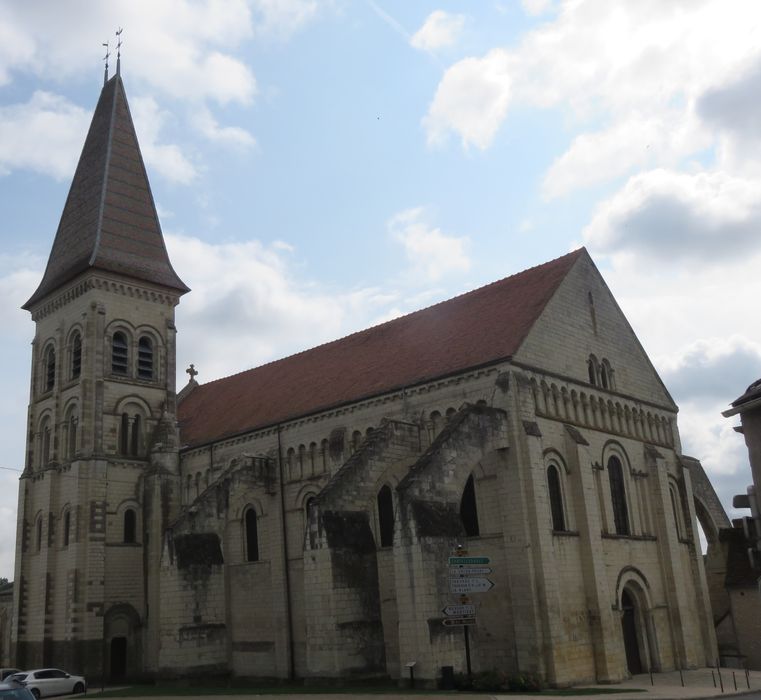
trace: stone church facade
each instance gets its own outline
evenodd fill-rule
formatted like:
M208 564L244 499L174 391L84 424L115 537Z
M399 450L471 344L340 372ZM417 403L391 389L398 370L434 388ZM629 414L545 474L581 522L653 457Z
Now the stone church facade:
M25 306L35 320L26 466L20 482L12 640L16 663L22 667L57 665L96 677L183 676L214 673L264 677L407 677L406 664L414 661L416 677L433 681L444 665L464 669L463 628L444 624L446 605L474 605L476 620L468 629L474 669L532 672L551 685L619 681L632 673L704 666L716 658L716 640L697 532L691 462L681 454L675 405L587 252L583 249L448 301L264 366L201 385L194 377L176 394L174 308L188 289L172 269L165 246L119 74L104 84L42 282ZM490 590L463 597L451 591L449 558L458 552L488 559Z

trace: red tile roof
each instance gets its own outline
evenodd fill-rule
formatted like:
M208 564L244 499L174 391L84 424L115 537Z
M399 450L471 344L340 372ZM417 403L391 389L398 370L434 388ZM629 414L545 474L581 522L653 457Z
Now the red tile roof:
M48 294L88 269L95 268L120 274L174 289L182 294L189 290L174 271L169 260L121 78L117 74L103 86L64 208L42 282L23 308L28 309Z
M582 248L557 259L452 299L320 346L229 377L198 386L181 401L178 408L182 445L196 446L330 408L485 365L510 357L515 353L549 300L576 260L587 252Z

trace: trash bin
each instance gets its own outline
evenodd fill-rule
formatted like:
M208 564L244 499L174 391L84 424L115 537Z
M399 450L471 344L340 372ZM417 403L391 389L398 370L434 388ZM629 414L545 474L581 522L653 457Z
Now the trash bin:
M454 679L454 666L441 666L441 679L440 686L442 690L452 690L455 688Z

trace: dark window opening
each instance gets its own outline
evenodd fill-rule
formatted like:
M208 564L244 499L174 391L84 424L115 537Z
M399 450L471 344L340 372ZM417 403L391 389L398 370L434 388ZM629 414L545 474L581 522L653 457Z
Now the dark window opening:
M50 392L54 387L55 381L56 361L54 348L50 347L46 354L45 369L46 373L45 390Z
M50 461L50 454L51 438L49 425L46 423L43 429L42 436L42 443L41 466L44 467L48 465Z
M63 532L63 546L66 547L69 545L70 537L71 513L67 510L64 515Z
M120 636L111 638L110 651L110 680L121 680L125 677L127 668L127 641L126 637Z
M119 437L120 441L119 448L119 452L124 455L128 455L129 433L129 417L125 412L121 417L120 433Z
M604 362L600 369L601 384L603 388L608 389L609 388L608 373Z
M42 519L41 517L37 519L36 530L36 550L38 553L41 549L42 539Z
M72 415L69 420L68 429L68 441L67 448L68 446L67 455L70 460L75 456L76 451L77 431L77 426L78 422L76 416Z
M596 312L594 302L594 298L591 290L588 294L588 303L592 325L594 334L597 334L597 325Z
M553 530L558 531L565 531L566 529L561 489L560 478L556 465L550 465L547 469L547 478L549 493L551 512Z
M257 526L257 514L253 508L249 508L246 512L245 517L246 551L246 560L250 562L259 561L258 535Z
M377 502L379 523L380 539L380 547L389 547L393 546L394 532L394 513L392 492L388 485L384 485L380 490L377 496Z
M136 543L136 514L134 509L126 509L124 513L123 532L123 543Z
M673 487L670 487L669 489L672 508L676 533L677 533L677 537L681 537L680 526L680 522L678 514L677 496Z
M82 355L82 348L81 337L78 333L74 335L72 342L71 378L75 379L79 377L81 373Z
M466 482L460 504L460 515L463 526L467 537L472 537L480 535L477 508L475 489L473 476L471 474Z
M141 418L139 414L135 414L132 422L132 426L130 446L130 452L131 456L139 456L141 423Z
M608 461L608 468L613 511L615 530L616 533L622 535L630 535L630 530L627 503L622 464L617 457L613 456Z
M128 347L126 335L121 332L116 332L113 337L112 342L112 373L123 375L127 375L128 371Z
M591 358L588 362L588 375L589 381L592 386L596 386L596 373L594 363Z
M151 339L146 336L140 338L138 346L138 377L147 380L153 379L153 345Z

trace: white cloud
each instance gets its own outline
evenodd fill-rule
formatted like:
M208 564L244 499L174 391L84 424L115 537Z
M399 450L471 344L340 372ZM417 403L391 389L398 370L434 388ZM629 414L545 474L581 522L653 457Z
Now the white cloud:
M526 13L532 16L535 16L543 14L549 11L553 6L553 0L521 0L521 3Z
M196 129L211 141L248 150L256 145L256 140L249 132L242 128L230 126L224 127L220 126L208 108L203 108L196 109L193 115L192 120Z
M265 246L257 241L211 244L192 237L169 234L165 236L173 266L194 291L182 299L176 315L181 340L178 344L178 368L184 368L192 361L201 373L199 380L204 381L231 374L327 341L363 327L386 308L389 298L372 289L331 291L292 273L295 267L291 251L281 243Z
M280 38L286 38L298 31L318 16L319 10L333 3L316 0L252 0L255 17L255 30L258 35L273 36Z
M60 96L37 90L28 102L0 108L0 173L7 173L16 169L32 170L62 180L72 176L91 116L88 112Z
M429 145L440 145L445 142L450 132L460 135L463 147L474 146L483 150L490 146L498 129L506 115L511 94L511 81L509 67L509 56L504 50L494 49L482 58L465 58L448 69L440 82L433 100L423 121Z
M761 247L761 181L733 177L723 172L687 174L655 169L630 178L625 187L598 207L591 222L584 231L584 238L592 247L604 253L624 252L662 260L672 264L678 259L698 261L706 265L733 258L740 258Z
M123 26L122 72L127 79L139 82L172 97L193 100L213 100L223 104L232 101L242 103L250 102L256 91L255 79L249 68L231 53L237 45L253 36L254 30L252 14L246 0L166 0L158 3L147 0L119 0L95 6L85 0L74 0L68 3L48 2L22 3L0 0L0 26L12 39L11 48L0 48L0 79L22 72L60 80L92 70L100 58L101 44L115 27ZM83 51L83 46L93 46L92 52Z
M190 184L198 175L196 168L182 152L179 146L172 144L159 144L159 133L166 122L171 116L168 112L161 110L155 100L151 97L140 97L133 100L131 110L143 157L148 167L172 181L184 184Z
M410 268L410 273L413 278L434 282L441 279L449 273L464 272L470 269L471 262L467 252L468 239L464 237L457 237L446 235L438 228L431 227L424 219L424 212L422 208L414 208L400 212L390 220L388 226L391 234L404 248Z
M428 16L423 24L411 38L409 43L416 49L433 52L439 49L450 47L457 43L465 23L465 16L448 13L442 10L436 10Z

